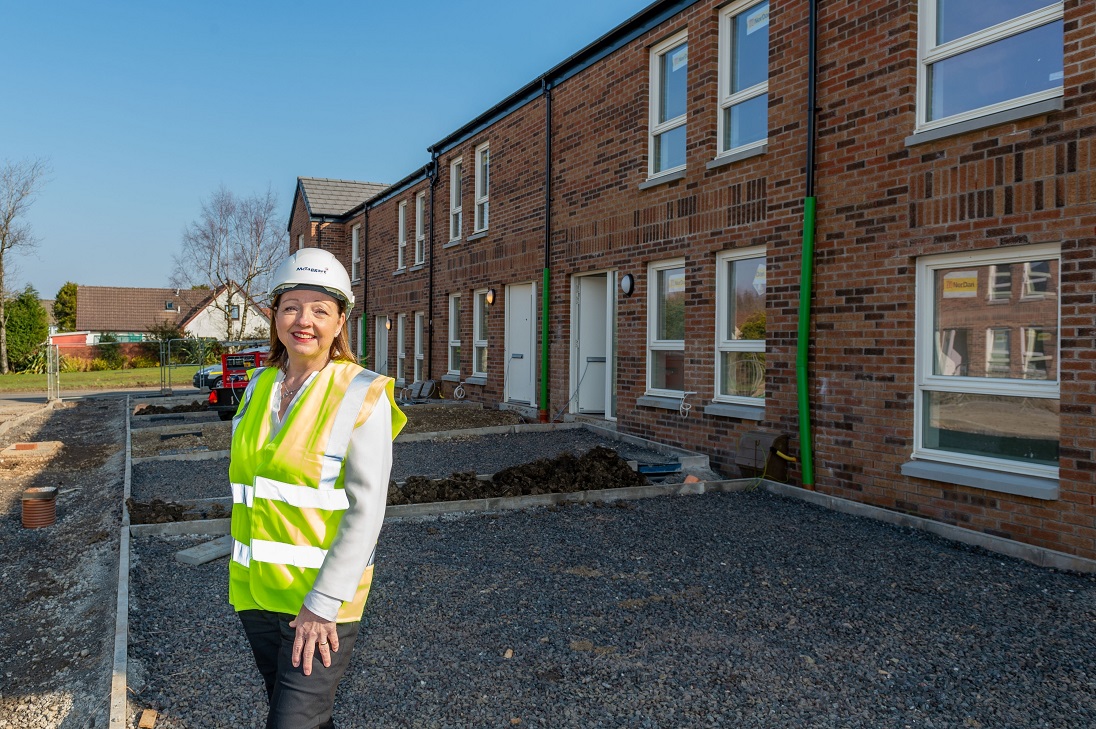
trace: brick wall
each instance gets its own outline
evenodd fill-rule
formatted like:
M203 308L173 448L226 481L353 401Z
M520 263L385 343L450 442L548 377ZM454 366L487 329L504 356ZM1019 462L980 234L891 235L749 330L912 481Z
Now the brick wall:
M816 248L809 379L817 490L1095 559L1096 355L1094 152L1096 13L1091 3L1065 2L1065 108L929 141L907 142L917 125L917 3L879 0L822 3L819 24ZM717 153L719 6L712 0L698 3L552 89L552 177L549 402L538 404L554 415L571 400L572 276L606 271L635 276L635 293L617 298L617 414L619 430L705 452L718 468L734 476L735 451L741 435L760 426L788 433L799 453L796 357L807 143L807 2L771 4L767 148L762 154L711 167ZM1004 249L1049 242L1061 245L1060 497L1042 500L901 475L914 447L916 268L921 257L950 252ZM407 348L410 368L414 310L425 310L433 321L431 378L441 379L446 370L449 293L463 294L461 379L471 373L472 291L490 287L498 292L487 332L490 351L487 384L468 386L468 398L494 404L504 399L504 320L506 285L541 281L546 220L544 202L546 100L543 95L440 153L434 185L433 234L426 266L396 271L396 208L408 202L408 259L414 246L414 195L432 182L419 181L368 211L369 266L364 311L393 316L389 370L394 375L396 314L408 314ZM766 246L766 396L762 421L704 413L715 394L715 258L718 252ZM648 265L682 257L686 273L684 384L692 409L688 417L646 401ZM682 30L689 31L687 163L683 179L647 186L650 47ZM491 146L490 228L473 240L475 147L488 140ZM448 243L450 161L463 158L463 236ZM312 231L319 245L334 246L333 232ZM431 308L430 255L434 266Z

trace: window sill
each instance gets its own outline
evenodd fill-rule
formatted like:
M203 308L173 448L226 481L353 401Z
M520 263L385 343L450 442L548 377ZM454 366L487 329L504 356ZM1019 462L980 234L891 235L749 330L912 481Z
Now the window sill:
M393 273L394 277L396 275L402 275L407 273L407 269L405 268L397 268Z
M462 241L459 237L458 239L454 239L447 242L442 245L443 249L454 247L461 243Z
M914 460L902 464L900 471L903 475L1021 496L1045 500L1057 500L1059 495L1059 480L1055 479L1031 476L925 460Z
M440 378L445 382L449 382L460 383L460 377L459 373L447 373Z
M419 271L423 269L425 264L423 263L419 263L407 269L410 272L414 272Z
M646 407L669 410L678 411L681 405L682 399L673 397L650 395L643 395L638 398L636 402L637 407Z
M487 236L488 230L484 228L484 230L474 233L468 236L467 239L470 242L483 238Z
M905 139L905 146L912 146L994 126L1030 117L1063 110L1064 104L1062 97L1057 97L963 121L921 132L917 132Z
M487 375L473 375L466 380L464 384L483 386L487 384Z
M751 405L723 403L714 402L705 406L703 411L705 415L709 415L717 417L734 418L742 420L747 420L760 421L764 419L765 413L765 409L763 405L759 406Z
M643 190L648 189L679 180L684 179L686 175L686 169L681 169L676 171L660 175L656 177L652 177L639 184L638 189Z
M717 169L733 163L763 155L767 153L767 143L753 148L720 156L707 163L706 168L707 170Z

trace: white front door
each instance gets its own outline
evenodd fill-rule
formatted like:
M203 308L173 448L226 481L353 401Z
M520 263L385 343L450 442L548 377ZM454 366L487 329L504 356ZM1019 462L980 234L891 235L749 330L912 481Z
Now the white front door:
M387 375L388 365L388 330L386 325L388 320L388 316L376 316L375 356L376 354L373 370L381 375Z
M609 391L610 331L608 326L611 304L607 297L610 290L607 273L577 277L575 289L576 303L574 340L575 346L572 373L572 392L577 388L576 407L578 413L591 413L604 414L608 413L607 396Z
M506 345L504 370L505 394L506 400L535 406L535 382L536 374L535 359L536 334L535 283L508 285L505 299L506 319Z

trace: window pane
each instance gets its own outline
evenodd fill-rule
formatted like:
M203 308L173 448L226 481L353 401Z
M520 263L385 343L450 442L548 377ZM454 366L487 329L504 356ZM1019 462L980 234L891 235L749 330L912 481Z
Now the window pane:
M475 358L474 371L482 373L486 373L487 369L487 347L477 347L475 350Z
M688 47L687 41L666 52L659 58L660 74L659 123L673 119L686 113L687 73Z
M1056 3L1046 0L937 0L937 43L941 44L999 24Z
M651 379L652 388L683 391L684 387L683 367L684 363L684 353L680 351L670 351L652 350L651 355L652 368Z
M759 257L727 262L727 278L733 288L726 295L727 304L726 329L723 333L723 338L729 340L765 340L765 299L766 273L765 258Z
M684 341L685 276L684 268L679 268L659 270L657 274L657 316L656 339Z
M730 93L736 93L766 80L768 73L768 56L769 40L768 33L769 3L765 2L733 18L734 34Z
M476 298L475 331L472 338L480 340L486 339L486 335L488 311L485 294L477 294Z
M724 151L761 141L767 138L767 113L768 97L766 93L724 109L724 140L723 147Z
M656 167L654 171L658 172L686 165L685 162L686 125L682 125L655 137L655 153Z
M730 396L761 398L765 397L765 354L752 352L721 352L720 366L721 370L720 384L721 384L720 394Z
M929 68L930 84L930 118L935 120L1045 90L1061 87L1063 75L1063 21L1056 21L937 62Z
M971 455L1002 458L1026 463L1057 466L1059 453L1059 400L961 393L925 392L925 408L924 443L927 448Z
M971 377L999 377L1015 379L1042 379L1057 380L1058 316L1057 283L1059 268L1057 260L1041 260L1017 264L1001 264L935 271L934 334L935 342L934 375ZM1010 270L1020 265L1038 273L1038 287L1046 290L1028 297L1013 295ZM1026 334L1029 330L1039 335Z

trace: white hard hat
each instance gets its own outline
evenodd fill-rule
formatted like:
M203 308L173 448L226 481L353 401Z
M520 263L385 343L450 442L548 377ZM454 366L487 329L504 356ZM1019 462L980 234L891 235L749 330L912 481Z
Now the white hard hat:
M351 287L351 280L344 267L334 255L327 251L317 248L302 248L291 255L277 268L274 274L271 292L272 299L281 293L296 288L305 288L324 291L343 301L348 313L355 302Z

